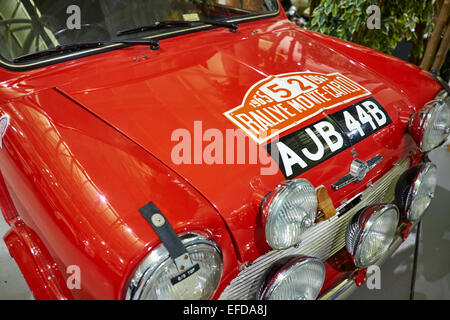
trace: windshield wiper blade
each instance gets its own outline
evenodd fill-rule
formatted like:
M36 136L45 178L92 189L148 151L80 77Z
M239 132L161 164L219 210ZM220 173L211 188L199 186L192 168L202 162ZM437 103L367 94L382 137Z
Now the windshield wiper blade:
M232 32L237 32L238 28L238 24L228 22L210 21L160 21L153 24L154 25L145 26L118 31L117 36L127 35L142 32L167 28L190 27L197 24L204 25L209 25L219 27L228 28ZM75 43L60 45L56 46L56 47L28 54L18 57L13 60L14 63L18 63L26 61L40 58L68 51L76 51L100 47L110 43L104 42L85 42L83 43ZM112 41L111 43L119 43L131 45L150 45L151 50L159 50L159 41L150 39L148 40L134 40Z
M150 25L133 28L118 31L116 35L120 36L138 33L142 32L162 29L167 28L190 27L196 24L207 25L231 29L229 30L234 33L238 31L238 24L228 22L210 21L158 21L151 25Z
M14 63L18 63L26 61L40 58L60 53L67 51L77 51L87 49L95 48L107 45L114 44L122 44L134 46L139 45L149 45L152 50L156 50L160 49L158 40L148 39L142 40L120 40L108 42L92 42L76 43L61 45L56 46L56 47L25 55L18 57L13 60Z
M56 47L28 54L18 57L13 60L14 63L19 63L25 61L39 58L67 51L75 51L99 47L104 45L107 43L99 42L87 42L83 43L76 43L61 45L56 46Z

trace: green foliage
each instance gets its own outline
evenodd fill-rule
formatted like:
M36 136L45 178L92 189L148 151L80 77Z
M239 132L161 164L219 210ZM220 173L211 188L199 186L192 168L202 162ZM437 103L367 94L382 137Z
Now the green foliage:
M311 0L317 3L307 27L307 28L345 40L354 42L371 48L389 54L396 48L397 44L405 38L414 42L413 56L417 61L423 54L424 50L423 35L432 33L433 24L432 22L433 12L433 1L429 0L341 0L337 1L333 0ZM381 29L369 29L367 26L367 20L371 16L372 12L367 13L367 8L372 5L376 5L380 7L381 15Z

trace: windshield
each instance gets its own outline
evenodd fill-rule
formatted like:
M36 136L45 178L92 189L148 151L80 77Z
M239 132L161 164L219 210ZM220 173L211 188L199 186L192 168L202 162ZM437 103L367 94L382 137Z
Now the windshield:
M169 26L172 35L193 29L197 22L207 21L212 22L224 22L229 21L237 23L247 20L252 17L278 12L278 0L0 0L0 54L3 60L13 61L15 58L68 44L88 42L98 42L107 43L115 40L136 39L152 36L167 35ZM168 26L122 35L117 32L157 24L162 21L191 21L192 25Z

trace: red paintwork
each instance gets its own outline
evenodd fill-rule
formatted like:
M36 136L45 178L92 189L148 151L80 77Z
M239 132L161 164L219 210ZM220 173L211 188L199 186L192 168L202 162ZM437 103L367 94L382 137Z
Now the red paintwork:
M403 241L405 241L407 239L411 232L411 228L413 227L413 223L405 220L403 223L406 223L406 227L401 231L401 236Z
M129 275L136 264L154 245L158 244L157 237L136 209L153 200L167 216L177 232L200 231L209 235L218 242L224 252L225 272L229 273L236 264L236 258L230 237L222 220L215 210L191 187L179 176L172 172L146 152L113 129L52 89L47 89L3 105L3 109L11 115L11 123L5 143L6 147L1 154L2 173L15 206L25 224L36 232L49 251L63 277L67 277L66 268L70 265L79 265L81 270L87 270L82 275L83 290L73 292L74 298L101 298L112 299L121 298L122 290ZM170 192L171 201L167 201L166 190Z
M353 279L355 282L357 287L359 287L364 284L367 278L366 276L367 272L367 268L362 268L364 269L360 269L353 275Z
M407 119L412 112L419 109L440 90L440 85L425 71L377 52L296 27L281 13L278 17L240 24L239 33L234 34L225 29L217 29L161 40L161 50L151 51L146 47L133 47L109 52L29 71L17 72L0 69L0 113L11 115L11 123L4 139L4 149L0 151L0 168L5 184L1 184L0 204L13 230L4 238L37 298L120 299L130 274L139 262L160 240L137 210L151 200L163 211L177 232L193 231L203 233L218 243L224 254L224 274L216 298L236 274L241 263L252 261L268 250L255 201L283 180L281 173L271 176L260 176L259 165L175 165L171 160L171 150L176 143L171 141L171 133L178 128L193 130L194 121L203 120L203 130L214 128L224 132L235 127L222 114L240 104L248 88L267 75L307 70L326 73L340 72L370 90L389 113L393 124L356 145L359 159L368 159L380 153L384 161L361 182L334 192L329 186L347 172L353 157L349 149L302 175L316 186L325 185L335 206L363 190L368 183L386 173L396 161L415 152L415 163L421 156L414 142L405 132ZM65 289L66 267L77 264L82 269L82 289L69 291ZM44 258L38 262L30 254L30 250L38 250ZM54 276L53 280L42 280L42 273L45 268ZM321 114L301 125L306 126L325 115ZM134 57L148 56L136 63Z
M320 292L319 296L325 293L333 287L340 281L341 281L345 278L350 278L355 269L352 257L344 247L332 257L324 262L326 273L324 283Z

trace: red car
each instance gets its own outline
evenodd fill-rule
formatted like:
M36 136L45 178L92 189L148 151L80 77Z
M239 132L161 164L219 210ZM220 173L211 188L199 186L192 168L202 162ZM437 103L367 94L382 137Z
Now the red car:
M277 0L236 1L232 0L87 1L9 0L0 2L0 134L0 204L3 215L11 229L3 238L36 299L341 299L364 282L366 269L382 263L401 243L429 206L436 183L436 169L425 154L443 143L448 135L450 95L429 72L373 50L299 28L289 21Z

